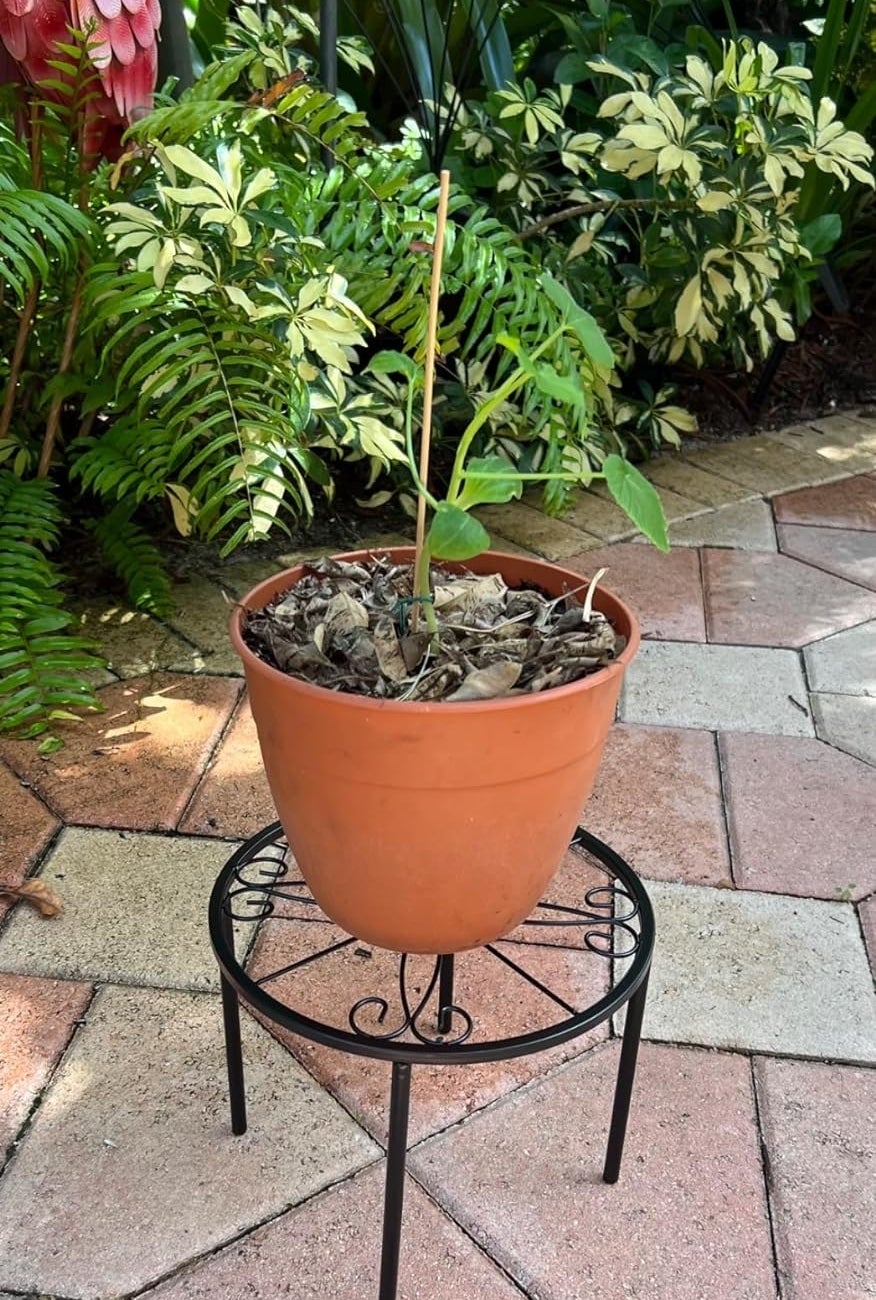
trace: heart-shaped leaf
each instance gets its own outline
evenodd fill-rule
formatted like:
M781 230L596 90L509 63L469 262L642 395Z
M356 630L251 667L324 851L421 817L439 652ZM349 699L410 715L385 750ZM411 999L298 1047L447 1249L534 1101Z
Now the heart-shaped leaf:
M437 508L428 533L428 545L431 555L438 559L463 560L472 558L488 549L490 542L489 535L480 523L457 506L442 501Z
M469 460L464 471L464 484L457 502L458 507L465 510L480 504L506 502L521 495L523 484L505 457L493 455Z
M607 456L603 464L606 485L619 506L625 511L641 532L661 550L668 553L669 546L666 522L662 504L654 487L633 465L617 454Z

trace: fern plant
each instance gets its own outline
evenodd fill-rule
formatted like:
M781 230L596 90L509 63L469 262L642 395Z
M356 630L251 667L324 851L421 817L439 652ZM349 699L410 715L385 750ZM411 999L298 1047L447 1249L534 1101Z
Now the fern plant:
M56 721L73 717L72 708L97 705L84 674L101 663L84 639L70 630L74 617L63 609L63 575L49 554L58 546L62 514L53 485L46 478L24 481L8 469L0 470L0 731L14 727L30 737L42 734Z

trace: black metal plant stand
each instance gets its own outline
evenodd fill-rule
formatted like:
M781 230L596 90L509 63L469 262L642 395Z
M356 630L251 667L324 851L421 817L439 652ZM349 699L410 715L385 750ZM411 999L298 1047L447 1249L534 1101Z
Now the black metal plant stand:
M475 1022L475 1010L454 1003L457 967L468 955L430 957L431 973L426 979L412 976L412 958L398 953L391 988L368 988L332 1021L306 1014L306 993L295 988L295 976L350 950L357 956L371 956L355 937L343 936L313 950L314 922L328 924L289 857L281 826L276 822L248 840L233 854L215 883L210 902L209 921L211 940L220 968L233 1133L242 1134L247 1126L238 998L278 1026L331 1048L392 1062L392 1072L379 1300L395 1300L397 1290L412 1066L499 1061L555 1047L603 1023L628 1003L603 1174L606 1184L618 1180L633 1085L655 933L651 902L637 875L614 851L579 827L570 846L585 857L590 883L576 903L543 901L516 932L482 949L541 995L545 1010L544 1022L530 1032L503 1038L490 1038L488 1027ZM524 967L528 949L573 954L583 962L610 961L613 979L608 992L590 1004L579 1008ZM303 955L254 978L235 954L234 923L256 923L268 917L292 927ZM283 982L284 997L274 997L265 987L275 981ZM365 979L376 979L373 963L361 964Z

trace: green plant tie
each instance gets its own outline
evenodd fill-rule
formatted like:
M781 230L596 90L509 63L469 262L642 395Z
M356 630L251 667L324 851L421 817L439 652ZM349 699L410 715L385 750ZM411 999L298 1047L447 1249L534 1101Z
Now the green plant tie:
M399 635L404 635L407 630L409 609L416 604L429 604L434 605L434 599L432 595L399 598L392 610L393 615Z

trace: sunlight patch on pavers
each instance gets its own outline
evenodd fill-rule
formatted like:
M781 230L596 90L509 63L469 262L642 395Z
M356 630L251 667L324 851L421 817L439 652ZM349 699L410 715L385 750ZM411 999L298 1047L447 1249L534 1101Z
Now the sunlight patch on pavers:
M207 904L213 883L233 846L208 840L72 828L63 833L39 874L62 898L65 912L47 922L30 908L19 907L0 939L0 970L38 975L205 990L219 988L218 974L207 932Z
M772 1260L748 1061L729 1055L643 1044L620 1182L615 1188L600 1181L617 1059L617 1044L590 1054L412 1151L411 1166L433 1196L473 1234L532 1296L552 1300L636 1300L704 1300L775 1300Z
M838 472L852 473L876 468L876 420L848 415L835 415L816 420L807 425L790 426L766 436L797 450L819 455L833 464Z
M806 703L806 689L798 655L793 650L664 642L645 642L627 671L619 707L619 719L624 722L774 734L811 736L815 733Z
M859 925L852 904L658 882L648 884L656 915L657 941L643 1032L648 1039L867 1063L876 1062L876 1001Z
M769 496L777 493L824 482L842 474L842 470L817 455L790 448L765 436L761 435L698 450L683 449L682 454L686 461L705 471L727 478L761 495Z
M122 1295L156 1280L172 1269L362 1167L377 1155L377 1148L332 1099L313 1083L279 1044L245 1016L243 1031L251 1128L244 1137L233 1137L229 1128L220 998L210 995L111 988L100 992L82 1030L46 1095L30 1131L0 1185L0 1284L23 1292L58 1293L81 1300Z

